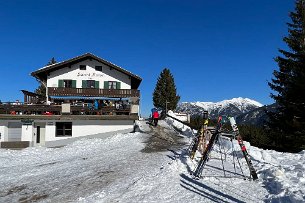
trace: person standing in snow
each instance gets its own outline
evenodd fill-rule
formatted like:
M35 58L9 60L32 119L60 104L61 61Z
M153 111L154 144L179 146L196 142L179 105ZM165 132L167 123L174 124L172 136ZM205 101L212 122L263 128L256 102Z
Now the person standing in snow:
M158 110L154 107L154 108L151 109L151 115L149 116L151 124L152 123L154 122L153 117L154 112Z
M154 111L152 115L153 118L153 122L154 126L157 126L158 121L159 117L159 115L158 111Z

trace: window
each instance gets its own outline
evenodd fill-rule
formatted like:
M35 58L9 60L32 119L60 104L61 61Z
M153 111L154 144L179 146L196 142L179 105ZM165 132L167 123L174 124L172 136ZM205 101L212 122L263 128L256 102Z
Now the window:
M63 80L64 84L64 87L68 88L72 88L72 80Z
M54 136L59 137L72 136L72 122L56 122L56 135Z
M113 81L104 81L104 89L121 89L121 82Z
M86 65L80 65L79 68L81 70L86 70Z
M95 88L95 81L93 80L87 80L87 84L86 87L89 88Z
M82 83L82 88L99 88L99 81L91 80L83 80Z
M117 89L117 82L115 81L109 81L108 85L109 83L109 89Z
M58 87L72 88L76 88L76 80L71 80L67 79L61 80L63 79L59 79L58 82Z
M95 70L98 71L102 71L102 66L95 66Z

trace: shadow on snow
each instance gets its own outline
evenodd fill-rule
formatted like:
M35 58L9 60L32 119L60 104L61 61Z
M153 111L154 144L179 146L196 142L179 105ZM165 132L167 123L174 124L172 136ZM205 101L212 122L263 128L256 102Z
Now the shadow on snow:
M225 194L206 185L196 180L189 177L184 174L180 174L181 178L181 182L180 185L184 188L188 190L204 197L212 201L217 202L227 202L231 201L239 203L244 203L244 201L239 200L227 194ZM226 199L228 200L230 201L226 201Z

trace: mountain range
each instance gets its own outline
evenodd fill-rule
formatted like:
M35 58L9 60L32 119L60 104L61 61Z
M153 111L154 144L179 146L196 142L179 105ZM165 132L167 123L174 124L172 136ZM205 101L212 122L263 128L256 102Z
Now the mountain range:
M266 120L267 116L265 112L275 107L274 105L264 106L260 103L254 100L247 98L237 97L239 98L234 98L229 100L225 100L218 102L183 102L178 104L176 111L178 112L182 112L190 114L191 116L202 115L204 111L208 111L210 119L216 119L220 115L232 116L236 117L237 122L241 124L245 124L260 125Z
M267 123L265 122L268 120L268 116L266 112L273 112L275 111L277 106L275 102L274 104L268 105L263 106L252 110L246 113L241 114L236 117L236 119L237 123L242 124L247 124L259 126L262 126Z

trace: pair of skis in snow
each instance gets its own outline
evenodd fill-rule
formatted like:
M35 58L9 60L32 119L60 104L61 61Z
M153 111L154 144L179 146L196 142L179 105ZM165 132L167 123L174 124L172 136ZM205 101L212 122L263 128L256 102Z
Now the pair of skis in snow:
M217 125L215 130L211 137L211 138L207 146L204 151L202 156L199 161L195 169L192 174L194 177L198 178L201 176L203 169L207 162L209 158L209 156L215 144L218 140L221 132L222 122L223 120L221 116L218 119ZM229 120L234 133L242 152L250 171L250 175L251 175L253 180L259 179L256 172L251 161L251 158L247 151L247 150L243 142L242 138L240 134L234 118L229 116Z
M196 135L193 139L191 144L189 148L189 155L191 159L193 159L195 155L198 148L199 148L200 144L202 145L204 143L202 143L205 138L206 131L208 123L208 112L206 111L204 111L203 116L204 122L203 124L198 131Z
M254 168L252 163L251 158L247 150L245 145L244 144L238 128L235 120L234 117L229 117L229 120L234 133L235 133L235 138L236 136L237 140L242 152L247 164L250 171L250 175L251 175L253 180L259 179L258 178L255 168Z

